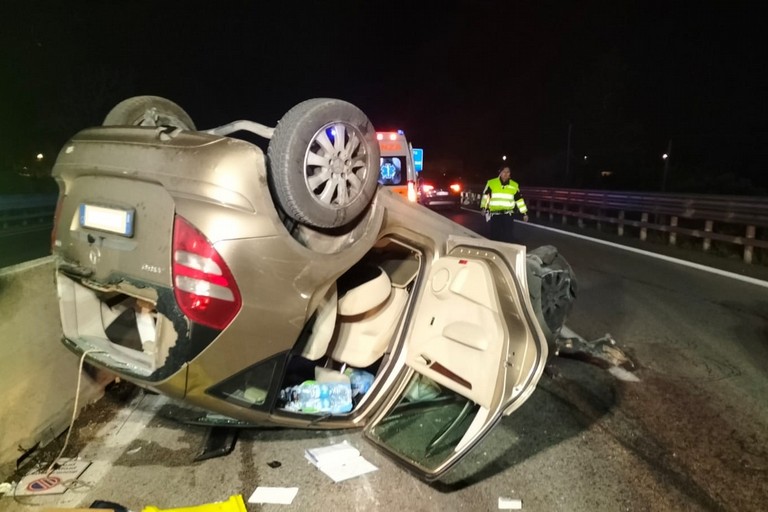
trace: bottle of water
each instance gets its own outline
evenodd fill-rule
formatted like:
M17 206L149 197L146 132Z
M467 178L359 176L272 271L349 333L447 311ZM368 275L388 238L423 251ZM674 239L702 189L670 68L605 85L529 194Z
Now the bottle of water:
M350 384L345 382L327 382L319 383L313 380L308 380L299 385L283 389L280 395L281 400L285 402L284 409L291 411L315 414L323 413L338 414L346 413L352 410L352 396Z
M370 389L374 379L374 375L366 371L352 368L347 368L343 373L349 377L351 385L351 392L352 396L363 395Z

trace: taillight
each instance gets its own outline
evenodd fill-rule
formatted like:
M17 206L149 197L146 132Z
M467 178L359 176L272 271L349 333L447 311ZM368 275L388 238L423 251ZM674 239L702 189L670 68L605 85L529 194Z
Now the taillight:
M174 294L181 309L192 321L218 329L224 329L232 320L241 308L242 302L240 294L231 271L208 239L199 231L181 216L176 216L174 224L172 269L174 285Z
M417 197L416 196L416 192L415 185L413 181L409 181L408 183L407 196L410 202L416 202Z
M450 185L450 189L454 192L459 193L461 190L461 186L458 184L455 183Z

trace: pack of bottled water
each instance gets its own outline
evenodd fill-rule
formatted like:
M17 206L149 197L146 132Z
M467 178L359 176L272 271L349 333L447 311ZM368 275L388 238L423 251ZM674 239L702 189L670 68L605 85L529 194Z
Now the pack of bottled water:
M344 375L348 376L350 381L352 396L363 395L370 389L374 379L374 375L366 371L352 368L348 368L344 371Z
M351 411L353 406L352 399L352 389L349 382L324 382L320 383L314 380L307 380L298 385L283 389L280 393L280 400L286 404L282 407L290 411L306 413L316 413L343 414Z

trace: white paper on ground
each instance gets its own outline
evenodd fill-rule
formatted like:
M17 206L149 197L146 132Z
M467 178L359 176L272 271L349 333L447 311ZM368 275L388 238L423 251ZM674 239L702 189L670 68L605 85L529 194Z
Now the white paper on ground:
M77 479L91 463L90 461L85 461L69 458L62 458L58 460L60 467L52 472L50 475L46 476L45 471L38 473L28 475L21 479L16 488L15 495L20 496L62 494L68 489L67 483Z
M360 455L359 451L350 445L345 440L345 442L330 446L306 450L305 457L320 470L328 476L336 483L377 470L378 468L365 459Z
M298 487L257 487L253 494L248 499L248 503L259 503L282 504L290 505L298 492Z
M518 499L510 498L499 497L498 502L498 508L505 510L522 510L522 500Z
M359 451L346 441L344 442L323 447L308 449L305 452L308 459L315 464L332 464L349 460L360 455Z

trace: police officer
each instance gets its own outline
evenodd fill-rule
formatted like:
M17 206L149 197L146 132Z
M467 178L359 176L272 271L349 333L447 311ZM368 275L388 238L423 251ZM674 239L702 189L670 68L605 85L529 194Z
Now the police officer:
M486 213L486 218L490 225L490 238L497 241L512 243L514 230L514 211L516 207L523 216L523 221L528 222L527 207L516 182L510 179L511 173L509 166L503 166L499 172L499 176L488 181L482 195L481 208Z

